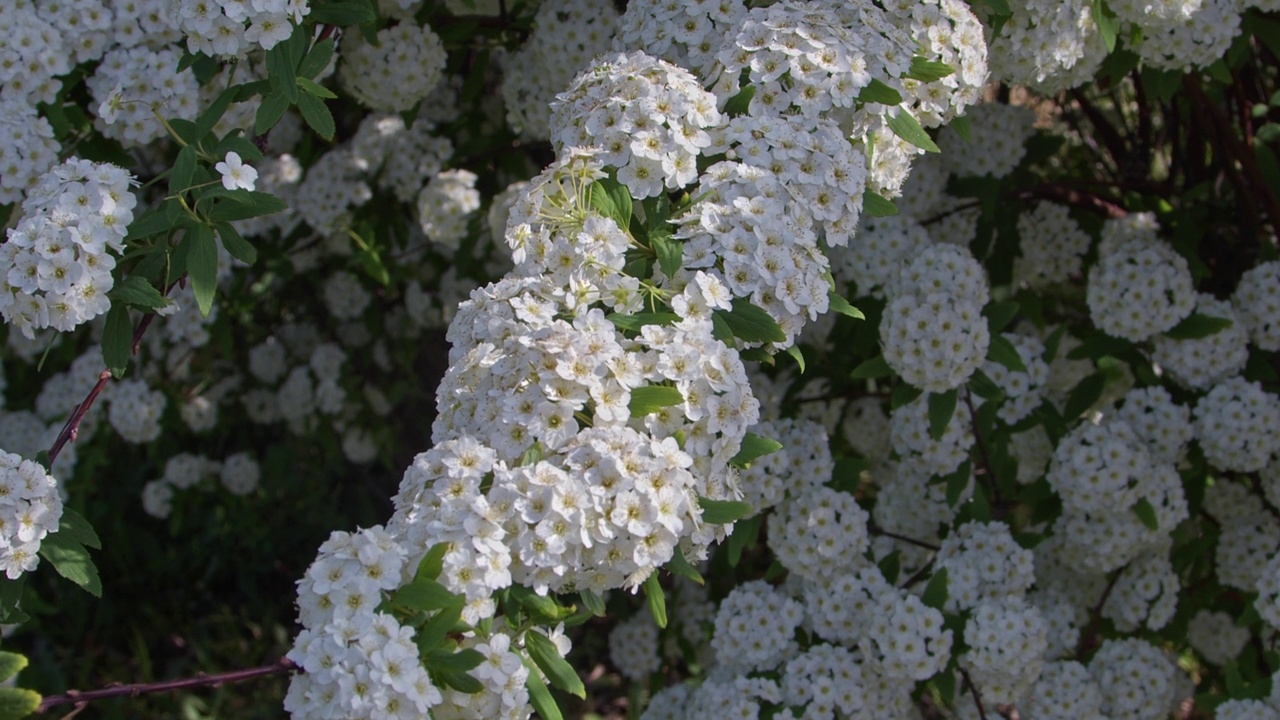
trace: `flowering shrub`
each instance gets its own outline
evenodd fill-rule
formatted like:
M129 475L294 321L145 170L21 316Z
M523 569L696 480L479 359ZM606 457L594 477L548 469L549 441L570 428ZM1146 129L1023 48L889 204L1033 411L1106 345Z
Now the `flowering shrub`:
M21 0L0 10L12 39L0 42L0 341L0 621L19 626L11 646L43 661L0 694L14 718L89 697L61 691L73 681L123 682L112 669L140 667L154 680L201 670L210 684L276 674L258 696L223 693L237 717L352 718L555 718L622 711L635 718L1163 718L1280 716L1280 390L1280 173L1276 3L995 0L804 0L699 2L244 0ZM191 695L154 704L156 716L217 714ZM2 681L26 658L0 651ZM170 688L164 681L119 689L121 695ZM66 594L67 579L99 600Z

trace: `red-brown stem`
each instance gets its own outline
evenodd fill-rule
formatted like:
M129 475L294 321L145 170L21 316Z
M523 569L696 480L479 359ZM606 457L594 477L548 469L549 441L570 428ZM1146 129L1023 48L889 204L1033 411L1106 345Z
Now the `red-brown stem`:
M1127 565L1115 572L1109 580L1100 599L1091 612L1091 619L1089 628L1080 637L1076 651L1076 659L1082 662L1085 654L1094 647L1095 642L1102 616L1102 611L1114 587Z
M1129 212L1121 206L1093 193L1073 189L1056 184L1045 183L1028 189L1019 191L1013 195L1019 199L1045 199L1085 209L1109 219L1126 217Z
M62 695L44 697L35 713L43 713L57 706L68 704L80 705L89 702L123 696L134 697L147 694L238 682L301 669L290 660L282 657L276 662L269 665L214 674L150 683L138 683L82 692L72 690Z

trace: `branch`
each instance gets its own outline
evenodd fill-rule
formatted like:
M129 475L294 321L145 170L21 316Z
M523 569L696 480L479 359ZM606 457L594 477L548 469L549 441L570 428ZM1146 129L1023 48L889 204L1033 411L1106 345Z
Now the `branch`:
M1082 661L1086 652L1092 649L1101 619L1101 613L1110 595L1120 576L1129 565L1125 565L1114 572L1110 579L1100 599L1091 612L1091 618L1090 625L1086 632L1082 633L1076 649L1076 659Z
M868 532L874 535L884 536L922 548L936 552L940 550L940 546L930 543L918 540L882 529L872 524L868 524Z
M68 704L82 705L89 702L123 696L136 697L147 694L200 687L215 687L225 683L234 683L266 676L299 670L301 668L287 658L282 657L276 662L270 665L209 675L199 675L195 677L149 683L141 683L122 685L86 692L71 690L62 695L44 697L35 713L43 713L57 706Z
M979 714L980 720L987 720L987 716L977 689L968 673L964 668L960 668L959 671L963 678L965 687L969 689Z
M1036 199L1045 199L1081 208L1110 219L1126 217L1129 213L1125 208L1096 194L1086 191L1072 189L1059 184L1046 183L1015 192L1013 196L1019 200Z

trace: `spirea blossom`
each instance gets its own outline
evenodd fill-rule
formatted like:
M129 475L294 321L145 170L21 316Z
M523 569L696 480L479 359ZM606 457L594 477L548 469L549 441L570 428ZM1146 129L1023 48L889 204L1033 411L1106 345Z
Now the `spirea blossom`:
M1091 316L1096 326L1110 335L1139 342L1170 329L1193 312L1196 301L1190 272L1186 260L1166 244L1157 240L1153 242L1132 241L1121 246L1112 253L1102 257L1088 275L1087 300Z
M405 22L379 31L376 44L370 44L359 32L346 35L341 46L342 62L339 67L338 76L344 87L362 104L375 110L397 112L408 110L428 96L440 81L447 57L441 40L428 26Z
M1243 273L1232 299L1238 313L1249 334L1251 341L1260 349L1271 351L1280 350L1280 261L1273 260L1261 264Z
M1214 466L1227 470L1241 472L1254 472L1266 466L1273 454L1280 450L1280 398L1262 389L1260 383L1247 381L1242 377L1233 377L1217 384L1197 403L1194 410L1196 435L1208 461Z
M15 454L0 449L0 566L9 580L16 580L24 573L35 569L39 563L39 553L41 542L49 533L58 531L63 507L56 480L40 465Z
M39 179L56 162L59 149L52 126L46 118L40 117L35 106L21 101L5 99L0 90L0 204L11 204L20 202L26 192L36 185Z

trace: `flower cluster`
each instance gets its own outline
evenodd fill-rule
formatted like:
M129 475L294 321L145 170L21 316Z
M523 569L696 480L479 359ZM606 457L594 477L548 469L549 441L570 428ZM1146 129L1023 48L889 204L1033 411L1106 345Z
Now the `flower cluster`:
M941 135L939 143L945 163L953 174L964 177L970 176L1007 177L1025 157L1025 143L1035 132L1035 113L1026 107L997 103L983 103L974 106L966 114L971 124L970 137L966 141L951 127ZM1052 223L1036 223L1037 227Z
M47 119L39 116L35 107L26 103L4 99L0 95L0 205L21 202L24 193L34 187L40 178L56 161L59 149L53 130Z
M416 26L411 23L403 23L378 31L376 44L366 41L360 33L350 33L341 47L343 59L337 74L344 87L362 104L373 109L388 112L402 112L410 109L428 96L439 83L447 58L440 38L427 26Z
M480 194L475 189L476 175L466 170L448 170L435 174L417 196L416 203L420 226L430 240L448 250L456 250L466 234L468 218L480 207Z
M0 566L9 580L16 580L24 573L35 569L38 564L41 542L47 534L58 530L63 506L56 480L40 465L11 452L0 450Z
M1064 283L1081 274L1084 256L1089 250L1091 238L1070 215L1067 206L1047 202L1037 204L1034 209L1019 216L1018 227L1021 254L1014 260L1013 275L1015 282L1028 288L1039 289L1055 284Z
M294 25L300 24L310 11L308 0L255 0L251 4L239 0L175 0L174 9L178 26L186 36L188 47L192 53L200 52L213 56L241 56L257 46L267 51L290 37Z
M1134 240L1124 244L1102 258L1089 274L1087 290L1088 307L1095 325L1110 335L1138 342L1171 329L1193 311L1196 300L1187 261L1168 245L1159 240L1148 242Z
M131 220L137 199L130 191L132 176L117 166L72 158L43 175L22 205L23 215L16 228L8 230L8 241L0 246L0 267L7 268L7 275L0 279L0 316L30 338L37 329L49 327L66 332L106 312L111 305L107 295L115 283L111 274Z
M194 120L198 110L198 83L191 68L178 70L181 54L172 48L151 49L145 46L130 48L117 48L107 52L93 74L87 81L88 88L99 108L95 127L107 137L120 141L128 147L141 147L166 135L160 117Z

